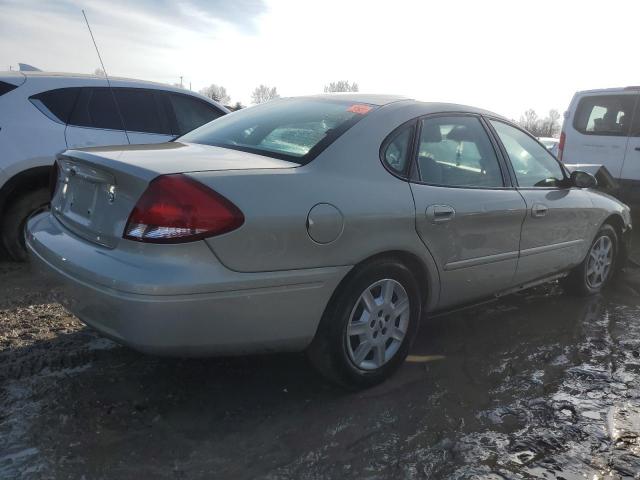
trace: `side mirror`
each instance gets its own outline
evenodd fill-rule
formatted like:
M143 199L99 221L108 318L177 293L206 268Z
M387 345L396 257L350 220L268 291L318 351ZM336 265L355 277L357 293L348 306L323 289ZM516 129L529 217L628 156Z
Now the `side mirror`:
M581 188L595 188L598 183L596 178L591 174L587 172L578 170L572 171L570 176L571 184L576 187Z

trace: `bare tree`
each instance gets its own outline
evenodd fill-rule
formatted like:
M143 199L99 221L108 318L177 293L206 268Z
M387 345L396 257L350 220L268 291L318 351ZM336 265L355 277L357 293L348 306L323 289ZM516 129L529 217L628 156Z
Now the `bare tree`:
M518 124L525 129L531 133L532 135L537 136L538 129L539 125L539 119L537 113L532 109L528 109L520 118Z
M226 104L230 102L230 97L226 91L225 87L216 85L217 84L211 84L211 85L200 90L199 93L212 99L213 100L226 105Z
M256 87L252 93L252 103L257 104L263 103L271 100L280 97L277 91L276 87L269 87L265 85L261 84L260 86Z
M537 113L533 109L529 109L522 115L517 123L536 137L553 137L558 133L561 127L560 122L561 116L558 111L554 109L550 110L548 116L542 119L538 117Z
M560 130L561 126L560 121L561 115L556 109L551 109L547 117L541 121L540 131L540 136L550 137L554 137Z
M245 108L240 101L237 101L234 105L229 107L230 110L235 111Z
M359 90L358 84L356 82L350 83L346 80L340 80L336 82L332 82L328 85L325 85L324 90L325 93L340 92L358 92Z
M106 76L105 71L101 68L96 68L94 71L94 75L99 76L105 77Z

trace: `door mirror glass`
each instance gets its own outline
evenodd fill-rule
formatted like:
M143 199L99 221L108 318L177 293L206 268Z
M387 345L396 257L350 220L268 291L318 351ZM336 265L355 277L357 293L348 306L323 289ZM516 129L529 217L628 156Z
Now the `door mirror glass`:
M579 188L595 188L597 185L597 181L595 177L590 173L578 170L572 172L570 177L572 185Z

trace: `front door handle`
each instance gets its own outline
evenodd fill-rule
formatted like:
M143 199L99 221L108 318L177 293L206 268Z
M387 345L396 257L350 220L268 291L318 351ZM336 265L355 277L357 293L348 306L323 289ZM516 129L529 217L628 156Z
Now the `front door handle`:
M548 212L548 208L546 205L538 203L539 204L534 204L532 207L532 216L536 218L544 217L547 213Z
M451 220L455 217L455 210L452 206L446 205L432 205L426 208L426 217L433 223L442 223L447 222Z
M640 146L636 147L635 148L636 151L640 151Z

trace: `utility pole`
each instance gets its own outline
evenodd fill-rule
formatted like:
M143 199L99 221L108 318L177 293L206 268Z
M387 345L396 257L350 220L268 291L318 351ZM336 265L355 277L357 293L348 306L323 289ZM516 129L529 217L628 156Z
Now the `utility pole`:
M180 85L182 89L183 87L183 76L180 76Z

